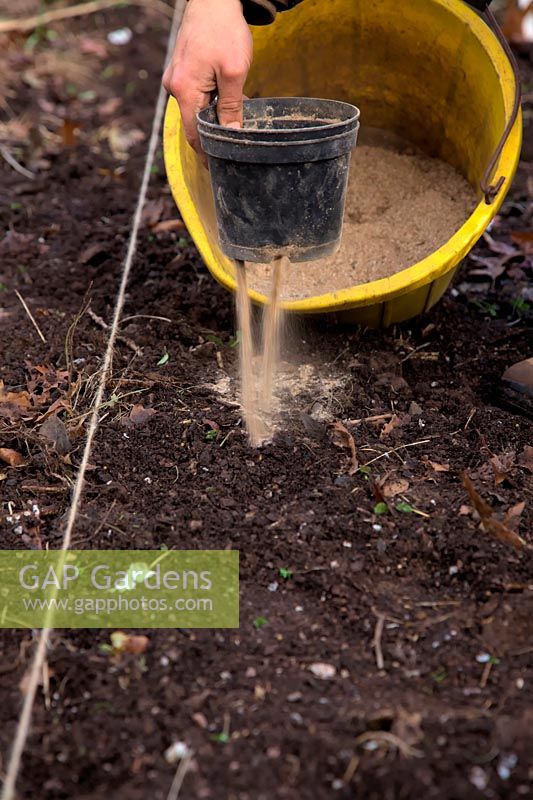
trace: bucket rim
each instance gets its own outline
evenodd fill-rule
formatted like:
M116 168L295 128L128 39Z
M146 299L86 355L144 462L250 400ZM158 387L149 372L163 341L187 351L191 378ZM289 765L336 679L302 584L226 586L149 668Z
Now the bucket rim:
M504 201L518 164L522 140L522 116L520 112L500 157L497 168L502 171L506 178L494 202L489 206L480 198L477 205L450 239L424 259L387 278L348 287L337 292L328 292L305 298L284 301L284 308L291 313L306 314L319 314L393 305L396 301L428 284L429 291L457 267L497 214ZM172 191L192 236L212 276L225 288L234 293L236 286L232 261L222 255L206 233L205 226L197 211L187 180L187 170L194 159L183 156L190 150L186 144L178 104L172 96L168 102L165 120L165 160ZM471 34L486 53L498 76L505 110L505 120L509 119L517 85L511 66L494 33L479 15L462 0L427 0L467 24ZM263 294L250 290L250 297L256 304L263 305L268 300ZM410 316L422 312L421 308ZM441 292L436 290L437 300Z

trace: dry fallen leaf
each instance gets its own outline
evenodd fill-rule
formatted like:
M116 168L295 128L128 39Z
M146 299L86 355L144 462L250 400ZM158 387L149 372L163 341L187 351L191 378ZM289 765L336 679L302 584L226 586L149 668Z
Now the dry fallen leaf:
M512 451L501 455L493 455L489 460L494 473L494 480L496 487L509 478L510 473L515 464L516 453Z
M4 417L13 421L23 418L27 418L32 416L33 409L28 391L18 391L14 392L6 390L3 381L0 379L0 417Z
M531 472L533 472L533 446L526 445L521 453L518 458L518 462L519 466L526 469Z
M524 539L500 521L493 517L493 510L480 496L474 486L468 474L464 471L463 476L463 484L475 509L478 513L481 521L481 525L483 529L503 543L511 545L517 549L524 549L529 547Z
M157 197L159 198L149 200L146 202L142 214L142 223L150 228L151 228L159 222L164 213L166 204L164 197Z
M148 637L143 635L130 635L121 631L117 631L110 634L111 642L115 653L126 653L134 655L139 655L145 652L149 643Z
M328 425L328 433L333 444L337 447L344 449L348 449L350 453L351 465L348 474L353 476L357 471L359 466L357 458L357 452L353 436L340 421L336 421Z
M24 459L22 455L16 451L12 449L8 448L0 448L0 459L6 463L11 467L18 467L24 465Z
M39 433L53 448L59 455L64 455L70 451L71 447L70 439L65 425L56 415L48 416L39 429Z
M519 524L521 516L524 510L526 505L525 501L521 501L508 509L505 515L504 522L505 525L512 530L516 530Z
M383 427L380 433L380 439L382 439L389 435L394 429L410 422L411 418L410 414L406 414L401 417L395 414Z
M121 418L121 424L127 428L139 427L149 421L158 412L154 409L150 408L146 408L141 404L135 404L132 408L129 415Z
M526 231L516 231L511 234L512 241L519 246L525 255L533 255L533 232L531 229Z
M381 485L382 492L385 498L390 499L406 492L409 488L409 482L404 478L391 476L384 481Z
M163 233L182 230L186 227L181 219L170 219L161 221L154 225L152 229L154 233Z
M64 119L60 131L61 141L64 148L71 148L76 144L77 136L77 132L80 127L78 123L70 119Z
M450 472L450 464L443 464L436 462L434 462L428 459L423 459L427 465L429 465L433 471L438 472Z

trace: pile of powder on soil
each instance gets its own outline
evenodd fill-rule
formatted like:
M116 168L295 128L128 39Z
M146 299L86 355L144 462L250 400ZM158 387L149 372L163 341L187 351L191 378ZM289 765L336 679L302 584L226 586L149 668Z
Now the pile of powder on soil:
M290 264L284 273L283 298L290 299L309 297L388 277L418 262L440 247L462 226L477 204L475 192L463 177L451 166L437 159L431 158L391 134L369 130L352 155L341 248L333 256L315 261ZM254 289L268 295L271 282L272 265L247 263L249 285Z

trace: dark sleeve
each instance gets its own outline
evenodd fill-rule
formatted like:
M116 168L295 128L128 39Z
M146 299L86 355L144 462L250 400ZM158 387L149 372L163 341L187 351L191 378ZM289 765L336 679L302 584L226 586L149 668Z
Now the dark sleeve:
M303 0L242 0L246 19L250 25L262 25L270 23L274 20L277 12L288 10Z

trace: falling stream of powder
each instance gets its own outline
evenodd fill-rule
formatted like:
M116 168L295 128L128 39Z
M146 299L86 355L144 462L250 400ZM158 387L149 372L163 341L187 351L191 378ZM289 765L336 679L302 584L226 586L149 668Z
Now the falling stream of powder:
M264 311L259 354L255 355L251 303L248 292L248 282L244 262L237 261L237 314L240 340L241 399L250 442L254 446L258 446L273 434L273 388L279 357L281 322L281 291L284 269L288 259L281 257L274 260L269 306Z

